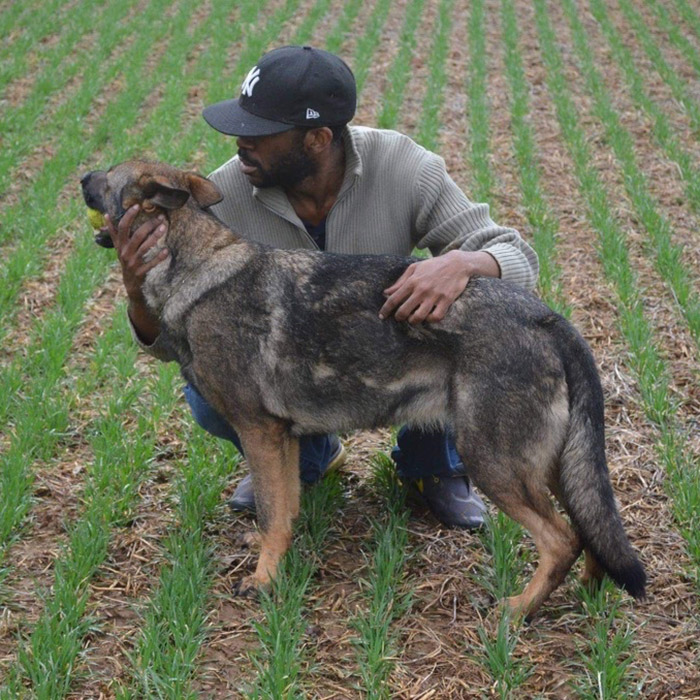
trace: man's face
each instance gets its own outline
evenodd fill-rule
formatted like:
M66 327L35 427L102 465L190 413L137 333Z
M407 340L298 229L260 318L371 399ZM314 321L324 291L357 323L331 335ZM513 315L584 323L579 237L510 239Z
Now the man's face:
M241 169L253 185L260 188L279 186L285 189L293 187L306 178L316 173L318 166L307 152L304 146L305 130L294 129L274 135L257 137L237 137L238 153Z

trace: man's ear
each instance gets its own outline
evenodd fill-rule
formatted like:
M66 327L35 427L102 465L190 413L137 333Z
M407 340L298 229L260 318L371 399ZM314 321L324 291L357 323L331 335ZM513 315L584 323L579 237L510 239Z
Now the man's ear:
M150 200L153 204L166 209L176 209L182 207L186 202L191 194L188 191L174 186L168 179L162 176L155 176L139 183L145 198Z
M332 141L333 137L333 133L329 127L319 127L308 130L304 137L304 146L311 152L316 154L321 152L328 148Z
M188 172L187 175L189 188L192 195L201 208L208 207L221 201L223 196L218 189L215 184L206 178L194 172Z

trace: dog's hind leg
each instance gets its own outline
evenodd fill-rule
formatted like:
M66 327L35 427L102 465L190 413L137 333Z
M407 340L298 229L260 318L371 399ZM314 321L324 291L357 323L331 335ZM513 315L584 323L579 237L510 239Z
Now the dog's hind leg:
M584 553L585 559L584 566L584 570L580 578L581 584L591 590L595 589L601 582L605 574L604 570L589 548L584 547ZM556 480L549 484L551 490L561 507L565 510L565 504L562 496L560 484Z
M600 583L606 573L598 561L588 548L584 549L585 559L584 570L581 576L581 583L589 589L595 589Z
M539 480L537 473L512 466L491 464L482 474L477 462L469 462L467 457L463 463L470 465L469 474L481 489L499 508L529 531L535 543L540 560L534 575L521 594L508 599L508 606L514 612L528 616L532 615L561 583L581 552L582 546L580 539L574 530L555 508L544 480Z
M535 574L520 595L509 598L507 602L511 611L529 616L533 615L554 590L561 584L581 552L582 547L579 537L567 522L556 510L546 493L539 493L533 498L524 499L519 503L510 503L505 509L507 513L521 524L531 533L540 558Z
M291 436L282 423L269 422L262 426L257 426L239 431L244 450L253 479L257 515L260 532L261 551L255 572L240 582L237 592L244 593L251 589L267 585L275 577L280 560L291 544L293 522L299 512L300 487L299 478L299 454L298 439Z

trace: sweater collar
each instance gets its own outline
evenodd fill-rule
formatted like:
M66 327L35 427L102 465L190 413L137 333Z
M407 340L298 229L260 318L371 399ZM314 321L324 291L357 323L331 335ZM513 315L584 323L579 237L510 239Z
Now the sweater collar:
M345 173L343 182L339 195L345 189L353 184L355 180L360 178L363 173L363 166L356 138L351 127L346 126L342 135L345 152Z

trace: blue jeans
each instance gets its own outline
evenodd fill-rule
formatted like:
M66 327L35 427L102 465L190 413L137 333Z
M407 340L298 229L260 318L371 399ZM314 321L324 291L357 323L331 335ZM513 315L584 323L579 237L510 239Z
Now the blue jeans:
M398 473L405 479L412 480L432 475L447 477L465 474L464 466L458 456L451 436L444 431L409 428L404 426L398 433L396 446L392 449L391 456L397 467ZM328 465L333 455L332 435L309 435L300 438L300 475L303 482L312 483L318 481ZM242 447L238 436L226 420L212 408L191 384L186 384L183 391L196 422L213 436L228 440L242 453Z

